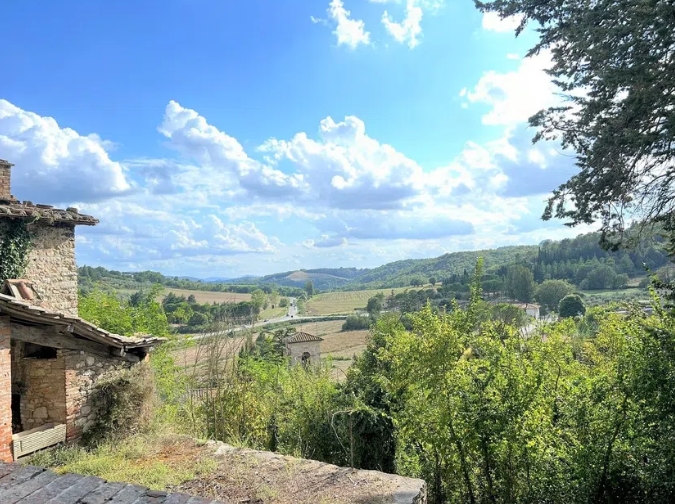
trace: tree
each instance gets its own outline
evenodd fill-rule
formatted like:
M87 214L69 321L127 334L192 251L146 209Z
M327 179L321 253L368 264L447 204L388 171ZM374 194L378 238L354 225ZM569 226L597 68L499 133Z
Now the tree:
M429 278L429 284L433 286L435 286L436 282L436 278L432 276L432 277Z
M594 2L499 0L484 2L477 0L476 4L482 12L493 11L502 16L519 16L523 18L515 33L520 34L528 21L535 25L540 39L528 52L528 56L551 50L553 65L549 72L562 93L568 97L568 103L541 111L529 120L539 130L534 139L559 139L563 146L576 152L579 172L553 192L543 217L567 219L570 225L601 221L604 245L615 246L621 235L624 215L633 212L642 217L661 219L672 224L675 207L675 163L675 120L672 115L675 104L675 60L672 55L675 42L675 6L669 1L602 0Z
M536 301L547 308L548 310L557 311L560 301L566 296L574 291L574 286L563 280L547 280L537 287L535 297Z
M420 286L424 285L424 281L420 278L414 278L410 280L410 285L413 286Z
M511 304L501 303L499 304L495 304L490 307L490 315L492 319L503 324L519 328L525 326L527 322L527 313L521 308Z
M525 303L531 302L534 296L536 286L532 271L527 267L520 265L511 265L507 271L506 288L508 295L512 298Z
M277 290L273 288L269 294L268 297L269 302L272 306L273 309L278 303L279 301L279 294Z
M309 297L313 296L315 292L313 283L311 280L307 280L304 288L307 295Z
M286 297L282 297L279 301L279 307L280 307L284 308L288 306L288 300Z
M257 309L259 311L262 309L266 302L267 297L265 293L260 289L255 289L251 294L251 302Z
M584 315L586 311L586 308L582 300L579 295L571 294L566 296L561 300L559 304L558 311L559 315L564 318L570 317L574 317L580 315Z
M375 296L369 298L367 303L366 310L370 315L374 316L379 314L383 308L383 304L384 294L379 293Z
M190 318L188 322L188 326L192 327L205 325L208 321L208 317L204 314L203 313L195 312Z

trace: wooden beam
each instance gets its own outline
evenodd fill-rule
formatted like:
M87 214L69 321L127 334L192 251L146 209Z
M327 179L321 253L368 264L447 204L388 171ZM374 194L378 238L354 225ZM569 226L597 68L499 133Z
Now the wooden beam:
M109 358L113 356L108 347L86 340L64 335L54 328L50 327L39 328L26 326L15 323L11 325L11 338L15 340L60 349L64 349L77 351L81 351ZM139 357L132 354L129 359L126 355L120 357L127 360L135 361L134 357L140 360Z

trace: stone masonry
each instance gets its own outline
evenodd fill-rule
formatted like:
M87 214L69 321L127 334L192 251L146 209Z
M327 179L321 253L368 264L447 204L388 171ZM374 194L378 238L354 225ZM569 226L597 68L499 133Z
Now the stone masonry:
M29 230L31 237L31 248L24 277L34 281L34 289L42 301L41 305L55 311L76 317L78 316L77 272L75 257L75 233L74 226L65 224L50 224L40 222L29 225Z
M97 381L103 376L121 369L132 367L132 363L111 357L109 358L71 350L59 350L63 355L65 363L65 381L67 440L74 440L94 425L97 412L91 393Z
M64 423L66 419L65 392L65 377L64 358L58 351L56 357L47 359L26 358L24 354L24 346L22 342L12 342L12 392L21 394L20 407L21 424L24 431L50 423ZM33 331L40 331L40 328L32 328Z
M0 199L10 199L10 171L12 164L4 160L0 159Z
M299 342L286 345L293 364L302 363L302 357L305 352L310 354L309 363L314 364L320 364L320 342L311 341L313 342Z

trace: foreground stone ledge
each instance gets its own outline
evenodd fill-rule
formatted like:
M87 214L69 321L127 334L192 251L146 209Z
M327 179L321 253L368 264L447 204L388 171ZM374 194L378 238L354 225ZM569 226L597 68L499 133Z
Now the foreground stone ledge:
M341 467L317 461L287 456L276 453L235 447L222 442L208 441L205 446L215 457L223 469L235 467L233 461L237 460L237 467L247 462L258 479L268 484L272 493L283 493L286 488L290 488L300 482L306 482L306 494L311 495L313 492L317 502L330 498L330 502L374 502L392 504L427 504L427 489L424 480L369 470L363 470ZM299 493L298 501L306 502ZM296 483L285 481L294 478Z

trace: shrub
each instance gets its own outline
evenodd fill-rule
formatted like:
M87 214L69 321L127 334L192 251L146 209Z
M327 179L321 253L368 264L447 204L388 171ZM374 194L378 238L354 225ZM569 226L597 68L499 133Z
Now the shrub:
M345 331L360 330L369 329L372 322L371 321L370 317L366 317L357 315L349 315L342 326L342 330Z
M562 317L572 317L585 314L586 308L583 302L579 296L575 294L571 294L566 296L560 301L559 308L559 315Z
M122 369L100 379L93 388L91 395L94 409L97 413L94 425L87 431L83 437L85 444L98 444L104 441L114 439L120 439L132 434L139 432L149 425L153 415L155 392L153 372L148 363L143 362L130 369Z

